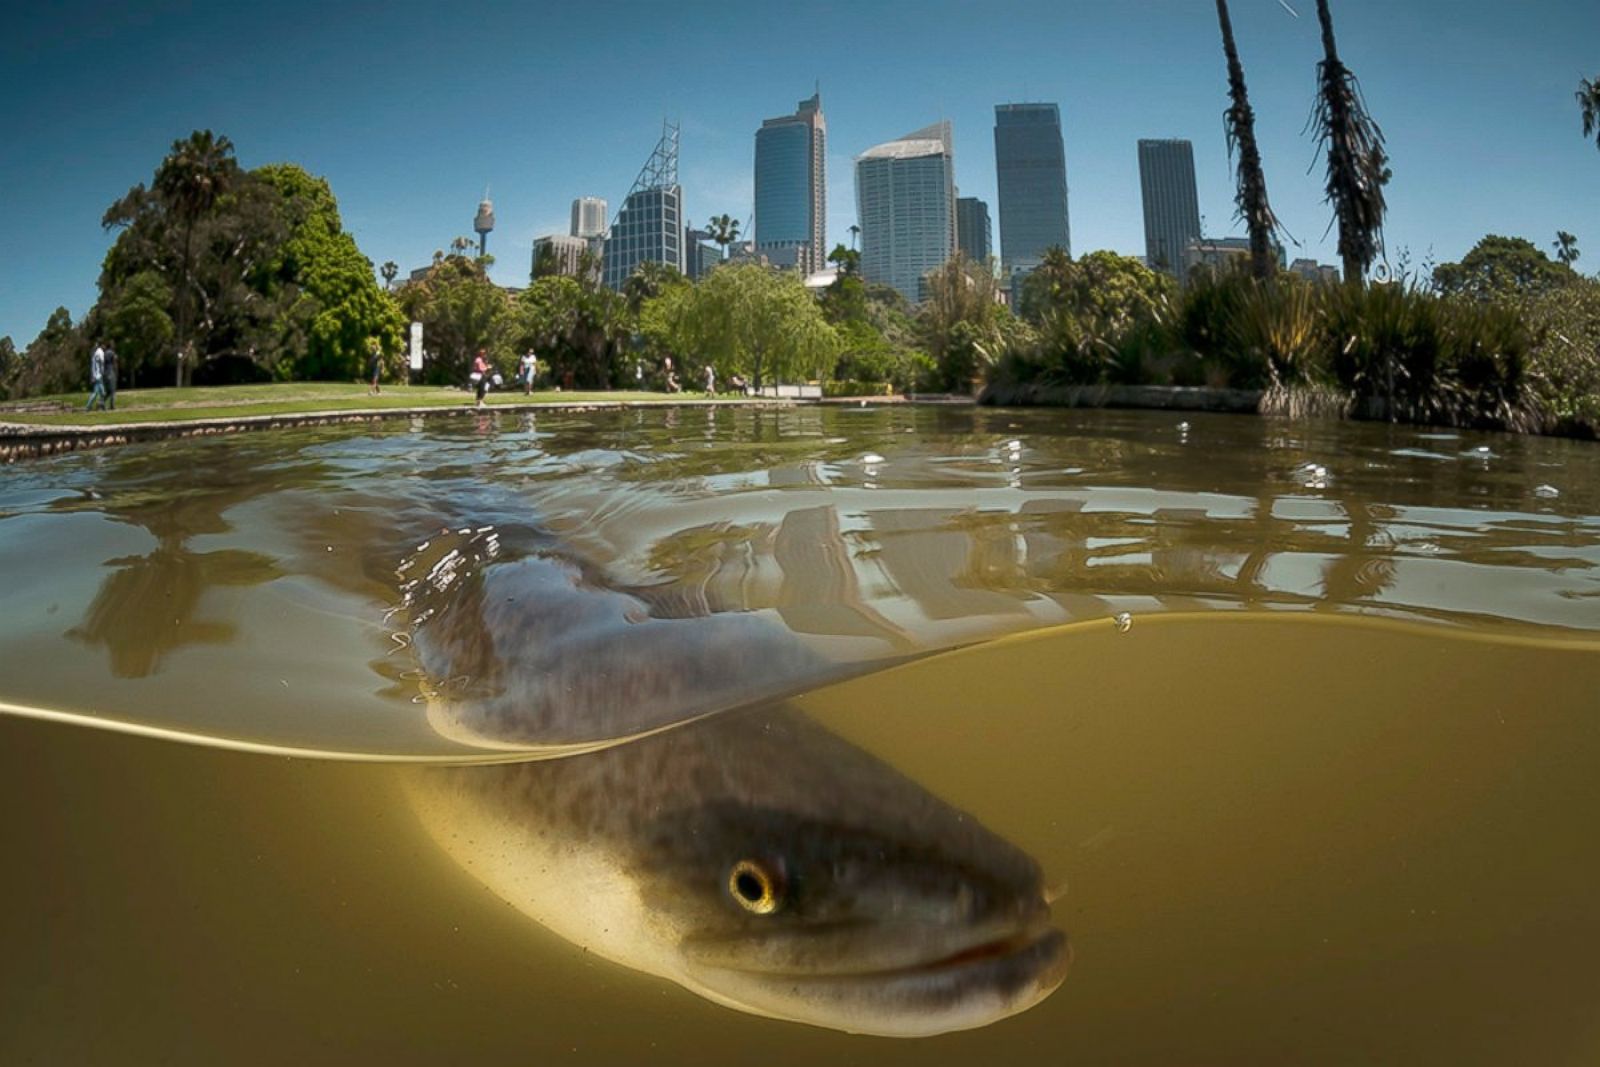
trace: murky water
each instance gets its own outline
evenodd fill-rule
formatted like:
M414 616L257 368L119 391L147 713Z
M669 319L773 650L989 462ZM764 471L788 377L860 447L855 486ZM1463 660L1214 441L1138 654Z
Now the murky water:
M2 1062L419 1062L566 1058L591 1062L1005 1062L1044 1052L1078 1063L1594 1062L1599 1056L1600 834L1600 448L1573 442L1193 415L847 408L510 417L249 436L69 456L0 471L0 771ZM847 1034L948 1028L975 1027L914 1042Z

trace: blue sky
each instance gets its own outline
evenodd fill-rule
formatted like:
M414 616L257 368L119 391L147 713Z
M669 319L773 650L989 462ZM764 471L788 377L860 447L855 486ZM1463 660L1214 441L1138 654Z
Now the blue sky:
M291 160L330 180L348 226L375 264L391 258L408 270L466 233L486 183L496 204L496 280L524 283L533 236L566 229L570 199L585 194L620 202L668 117L682 122L681 174L689 219L751 212L753 133L763 118L787 112L820 81L829 132L829 239L846 241L854 215L851 157L868 147L943 118L953 120L960 191L994 203L993 104L1021 100L1055 101L1062 107L1074 250L1144 251L1135 144L1140 137L1184 137L1194 141L1202 212L1210 233L1233 233L1231 182L1221 127L1226 84L1213 4L1207 0L858 3L466 3L307 4L291 1L266 5L160 3L33 5L8 13L0 60L0 332L26 345L58 304L80 317L94 301L98 267L111 238L98 223L110 202L151 174L172 141L206 126L233 139L244 166ZM1485 232L1526 236L1548 249L1558 227L1577 234L1588 272L1600 267L1600 150L1582 138L1574 94L1579 78L1600 76L1600 4L1592 0L1333 0L1339 43L1388 139L1394 167L1387 232L1391 260L1408 249L1412 263L1458 259ZM1312 145L1304 133L1320 48L1313 0L1243 0L1231 0L1235 29L1253 98L1272 200L1304 255L1336 260Z

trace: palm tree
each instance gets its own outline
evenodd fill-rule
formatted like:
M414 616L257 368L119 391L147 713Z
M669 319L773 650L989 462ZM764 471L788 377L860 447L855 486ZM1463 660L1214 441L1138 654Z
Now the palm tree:
M194 359L183 359L184 352L193 355L192 321L193 293L193 238L196 225L232 187L238 174L231 141L225 136L216 136L209 130L193 131L188 139L176 142L156 173L153 191L183 228L183 247L181 261L181 287L176 300L177 321L174 339L180 354L176 369L176 384L181 387L192 373Z
M723 260L727 258L727 246L737 240L741 234L739 221L726 214L710 217L707 223L707 228L712 240L720 246Z
M1278 228L1278 222L1269 204L1264 174L1254 132L1254 118L1234 40L1226 0L1216 1L1227 66L1231 104L1224 114L1230 157L1238 151L1236 207L1238 216L1246 223L1250 235L1252 273L1260 280L1271 281L1277 269L1271 249L1273 232Z
M1600 75L1593 80L1580 79L1579 88L1575 95L1581 110L1584 137L1595 136L1597 147L1600 147Z
M1367 112L1356 78L1338 57L1328 0L1317 0L1325 58L1318 64L1319 89L1311 117L1318 134L1319 145L1327 154L1326 198L1334 207L1339 229L1338 245L1346 281L1359 283L1382 248L1382 225L1386 206L1383 187L1390 177L1382 132Z
M1554 245L1557 251L1557 258L1565 265L1570 268L1580 257L1580 253L1577 247L1577 238L1568 231L1558 231Z
M853 251L856 247L857 239L861 231L861 227L853 223L847 230L851 234L852 242L851 247Z
M393 283L398 274L398 265L392 260L384 263L380 269L381 274L385 281L386 289L392 288Z

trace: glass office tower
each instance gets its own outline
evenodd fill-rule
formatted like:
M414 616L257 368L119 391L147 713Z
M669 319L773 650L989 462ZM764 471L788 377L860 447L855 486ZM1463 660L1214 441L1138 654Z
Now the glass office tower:
M678 181L678 126L664 123L663 135L616 216L605 240L602 267L602 282L609 288L617 291L642 262L660 262L685 273L683 203L682 191Z
M858 221L861 228L861 272L866 281L891 285L913 302L921 300L923 276L947 263L956 249L956 233L952 129L947 120L867 150L855 159Z
M996 105L995 145L1001 260L1007 274L1030 271L1040 263L1045 251L1054 246L1071 253L1068 214L1068 193L1059 110L1053 102Z
M1185 273L1187 248L1202 237L1191 141L1179 139L1142 139L1137 143L1146 247L1146 263L1152 269L1163 271L1181 279Z
M818 94L799 103L795 114L765 120L756 133L755 160L755 208L753 242L757 253L791 250L802 269L811 273L825 266L826 182L825 157L826 129Z

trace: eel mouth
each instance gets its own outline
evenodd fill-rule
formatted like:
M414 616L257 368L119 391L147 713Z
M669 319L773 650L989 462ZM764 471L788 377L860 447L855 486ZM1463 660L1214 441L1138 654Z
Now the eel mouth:
M1070 943L1062 930L1043 924L1034 924L942 954L878 969L843 968L774 971L731 967L695 968L695 986L715 1000L747 1011L851 1032L896 1037L917 1037L985 1026L1038 1004L1063 983L1073 958Z
M1059 955L1060 974L1056 979L1057 984L1065 976L1066 967L1070 964L1071 950L1064 934L1058 929L1045 927L1031 930L1020 931L1009 936L978 944L946 956L908 967L878 972L877 977L886 977L897 973L918 974L932 974L945 971L953 971L1016 959Z

